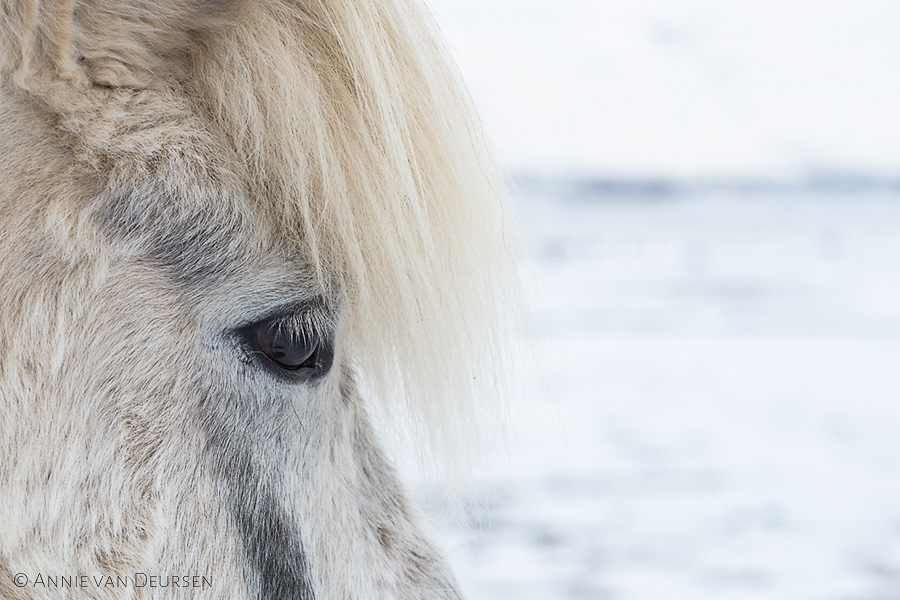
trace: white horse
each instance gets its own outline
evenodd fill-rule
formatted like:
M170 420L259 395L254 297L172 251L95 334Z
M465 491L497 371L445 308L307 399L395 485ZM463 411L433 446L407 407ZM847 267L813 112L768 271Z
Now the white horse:
M0 598L420 599L460 597L453 577L424 533L375 437L367 415L372 401L390 411L414 409L439 441L468 426L472 397L493 386L516 287L512 259L505 243L500 187L476 118L426 14L410 0L0 0Z

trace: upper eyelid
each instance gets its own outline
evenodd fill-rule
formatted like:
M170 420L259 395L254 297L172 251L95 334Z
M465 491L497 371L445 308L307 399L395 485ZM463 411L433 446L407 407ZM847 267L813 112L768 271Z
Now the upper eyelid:
M307 332L319 337L327 338L333 337L336 327L335 319L323 299L317 299L283 305L275 308L245 323L236 329L241 330L258 324L267 323L280 327L286 327L295 332Z

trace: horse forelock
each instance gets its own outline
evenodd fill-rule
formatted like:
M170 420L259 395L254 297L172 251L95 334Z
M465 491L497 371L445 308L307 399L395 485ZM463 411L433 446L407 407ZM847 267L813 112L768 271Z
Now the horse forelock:
M373 2L337 1L250 3L231 25L211 30L192 60L192 91L247 163L259 207L310 250L323 286L344 300L346 318L342 333L364 375L385 396L401 392L443 429L466 412L452 412L483 392L493 393L504 366L503 344L506 328L517 309L511 251L502 215L503 191L465 90L426 14L407 0Z

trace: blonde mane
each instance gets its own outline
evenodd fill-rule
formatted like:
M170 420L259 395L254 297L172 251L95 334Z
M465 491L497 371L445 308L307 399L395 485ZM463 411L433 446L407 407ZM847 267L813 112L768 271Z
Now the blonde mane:
M428 15L410 0L232 0L211 8L210 2L134 1L123 15L123 2L60 0L3 0L3 72L59 112L92 103L84 89L178 89L246 164L250 197L271 228L307 247L325 298L340 298L343 314L338 344L348 350L364 381L384 398L402 396L422 411L433 433L441 434L464 419L473 398L496 394L509 362L506 342L520 308L508 227L504 220L504 192L467 94ZM76 98L59 90L81 90Z

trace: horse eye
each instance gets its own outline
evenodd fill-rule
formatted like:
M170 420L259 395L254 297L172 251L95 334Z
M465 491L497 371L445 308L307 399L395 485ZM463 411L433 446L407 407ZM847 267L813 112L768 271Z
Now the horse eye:
M256 330L256 341L261 351L269 358L283 368L289 370L297 370L306 366L315 368L315 361L310 360L314 356L317 346L316 341L309 340L302 336L296 336L282 327L270 323L259 326Z
M296 332L275 322L267 321L251 326L246 332L248 340L260 350L265 356L282 369L289 371L311 370L317 372L325 372L330 368L332 355L327 346L308 336Z

